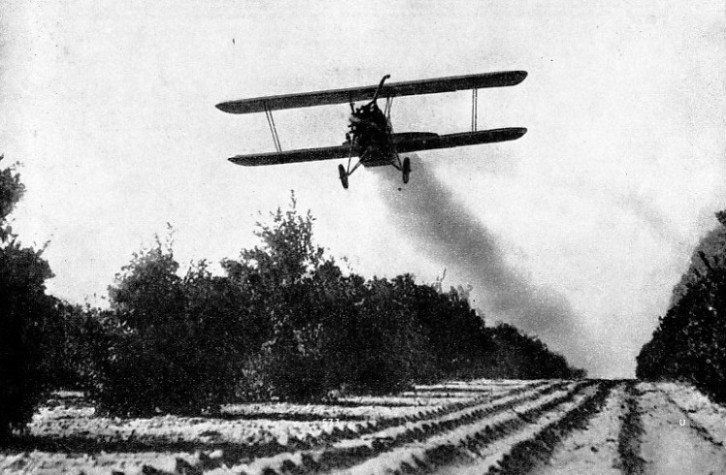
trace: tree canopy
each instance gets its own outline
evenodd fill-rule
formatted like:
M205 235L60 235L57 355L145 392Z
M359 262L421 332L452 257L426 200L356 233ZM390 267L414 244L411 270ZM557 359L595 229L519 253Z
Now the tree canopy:
M52 276L50 266L42 257L42 252L22 245L8 223L8 216L22 196L25 190L13 166L0 171L0 441L6 439L13 429L22 428L31 417L35 406L42 396L48 374L44 367L44 352L43 329L53 312L54 300L46 294L45 281Z
M509 326L486 327L484 317L469 307L467 288L443 290L440 281L433 285L418 284L410 273L390 278L366 278L344 270L313 240L313 216L299 212L293 195L289 209L272 212L267 222L257 224L258 245L241 250L238 257L221 261L222 275L213 275L206 260L197 261L183 274L174 255L172 236L132 255L130 262L121 268L109 290L110 309L104 310L68 304L45 295L44 281L51 276L50 269L37 251L21 247L13 237L4 244L1 265L7 270L0 280L3 310L5 372L18 380L7 388L33 383L22 391L5 391L3 400L22 407L22 416L12 420L21 425L29 418L36 400L41 380L59 387L71 385L88 391L101 413L124 416L162 413L199 414L219 411L221 405L232 401L282 399L301 401L326 399L336 392L385 393L405 388L416 382L429 382L445 378L502 377L525 378L578 377L583 375L538 341ZM18 175L3 173L2 183L6 183L4 210L10 210L23 191ZM9 362L23 361L23 365L13 369ZM44 334L41 346L32 344Z
M636 376L648 379L677 379L691 382L721 401L726 401L726 211L720 211L716 216L720 225L705 236L694 251L689 268L675 288L671 306L665 316L661 317L651 340L643 346L637 358Z

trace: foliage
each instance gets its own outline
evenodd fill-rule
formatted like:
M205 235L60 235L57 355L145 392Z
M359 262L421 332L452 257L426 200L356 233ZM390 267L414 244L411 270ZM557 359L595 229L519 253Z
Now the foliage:
M534 379L571 378L582 378L586 376L584 370L571 368L563 356L552 353L540 340L525 335L513 326L506 324L500 324L491 330L491 337L495 350L491 359L485 372L493 371L488 376L498 378Z
M109 289L111 310L79 313L77 308L64 307L63 322L81 326L65 335L67 374L81 374L102 411L118 415L165 413L199 413L236 398L251 400L275 398L302 401L324 398L338 390L381 394L405 388L413 382L427 382L446 377L479 377L499 371L503 377L566 377L575 375L561 356L550 354L544 345L517 332L513 327L486 328L483 319L470 308L465 288L442 293L440 286L418 285L410 274L390 279L375 278L367 280L355 274L346 274L313 240L313 217L298 213L294 196L289 210L272 212L270 224L258 224L259 245L241 251L238 258L221 261L225 276L212 276L203 260L181 278L170 240L134 255Z
M0 171L0 242L5 243L8 239L12 237L12 229L7 222L7 218L14 208L16 204L22 197L25 192L25 188L20 179L20 175L16 173L13 166ZM0 154L0 162L5 157Z
M52 316L53 300L45 294L45 280L53 276L48 264L42 257L42 252L21 245L7 223L7 217L24 192L19 176L11 167L0 171L0 443L7 438L13 429L21 429L30 420L35 406L42 396L46 379L43 355L43 324Z
M483 319L470 308L464 288L444 293L437 286L417 285L411 275L402 275L391 280L374 278L368 281L354 274L347 276L312 240L313 217L297 215L294 197L289 211L272 213L272 225L258 225L262 245L242 252L238 261L227 260L223 263L228 275L250 299L257 342L261 347L247 371L258 376L253 380L267 389L262 393L282 398L302 400L321 397L331 390L341 388L361 392L388 392L403 388L415 381L429 381L445 377L477 377L505 352L532 351L531 357L525 359L529 369L517 367L522 377L569 377L584 375L569 368L562 357L549 352L543 344L517 333L519 342L531 342L514 350L494 344L494 337L502 330L485 328ZM531 369L543 365L539 372Z
M721 226L710 233L701 241L692 258L690 267L675 290L672 304L665 316L661 318L651 340L645 344L637 358L636 376L646 379L676 379L689 381L721 401L726 400L726 213L721 211L717 216Z
M96 399L102 411L121 415L149 415L159 411L166 413L200 414L204 411L216 411L219 405L232 399L241 365L241 354L244 348L239 323L244 317L245 301L234 286L226 279L211 275L204 261L196 263L183 278L177 276L178 264L174 258L170 243L164 244L157 240L156 246L136 255L118 276L116 284L110 288L111 310L96 317L103 329L102 338L108 341L107 351L95 353L95 371L90 382L91 395Z
M122 268L122 272L116 276L117 284L109 287L110 306L118 315L122 315L125 323L132 329L145 330L156 325L162 325L182 315L184 304L184 296L181 279L177 274L179 267L173 256L171 240L161 243L157 236L155 247L140 253L135 253L130 263Z
M83 389L84 381L89 379L93 361L91 345L99 340L101 330L96 316L98 311L89 307L85 308L78 305L73 305L51 297L53 304L52 317L44 320L42 325L44 362L44 370L47 376L47 381L52 388L71 389Z
M251 332L249 344L258 349L251 359L256 364L246 369L261 381L267 394L283 395L296 399L304 399L321 393L325 386L323 371L322 317L329 302L324 297L319 302L310 296L315 293L319 279L313 278L316 271L323 263L323 250L312 243L312 218L309 214L304 217L296 214L294 196L291 209L284 213L279 209L272 216L272 225L259 224L256 234L261 241L261 245L241 252L239 260L225 260L222 264L230 281L249 298L251 318L250 325Z
M379 393L401 389L418 377L427 368L431 368L430 356L426 353L427 345L424 328L420 324L411 310L405 297L407 278L398 277L392 281L374 278L363 286L354 321L354 333L349 333L348 350L345 362L346 378L344 382L354 389Z

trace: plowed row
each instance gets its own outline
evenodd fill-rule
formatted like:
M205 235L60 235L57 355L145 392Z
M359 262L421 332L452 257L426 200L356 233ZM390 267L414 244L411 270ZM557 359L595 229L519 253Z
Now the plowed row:
M175 419L115 421L119 438L103 445L84 429L83 420L90 426L99 421L90 414L63 426L58 420L45 420L49 428L68 427L71 432L57 435L71 445L57 447L36 433L34 451L10 447L0 454L1 473L169 474L198 475L202 474L291 475L341 474L357 475L423 473L442 475L468 474L673 473L699 473L699 468L715 473L726 473L722 408L699 397L694 389L672 383L660 384L587 380L577 381L479 381L417 386L416 390L386 397L350 398L336 404L311 406L276 404L238 407L228 416L217 420L197 418L189 421L191 426L221 428L213 438L198 427L180 435L175 425L174 442L164 441L164 423ZM154 427L156 438L133 442L124 431L131 427ZM321 415L344 414L352 408L361 420L331 421ZM408 407L402 416L391 417L392 407ZM275 414L273 419L253 419L258 406L260 414ZM251 433L264 427L272 427L244 440L239 434ZM44 420L41 412L35 427L41 433ZM698 464L695 472L688 464Z

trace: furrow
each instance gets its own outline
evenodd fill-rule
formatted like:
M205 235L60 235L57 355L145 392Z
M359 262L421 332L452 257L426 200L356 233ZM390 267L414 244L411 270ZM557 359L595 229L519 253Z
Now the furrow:
M644 464L645 462L641 456L641 438L643 431L639 408L638 400L640 393L637 389L634 381L629 381L626 386L626 400L625 398L626 411L623 417L620 431L619 440L618 451L620 455L621 467L625 475L639 475L644 473Z
M392 456L397 459L401 456L400 452L418 448L423 441L427 442L436 439L448 440L452 437L477 445L489 438L494 437L506 427L499 427L499 422L505 425L516 425L529 417L538 410L545 410L555 401L568 398L585 383L561 382L549 385L538 391L526 393L518 397L503 398L496 403L488 403L444 416L432 421L424 421L388 429L357 440L344 441L322 450L310 451L289 455L255 460L246 465L234 467L234 471L250 474L267 473L285 473L306 474L345 470L360 464L366 465L371 458L375 460ZM440 456L432 453L436 457Z
M688 410L676 401L669 392L661 387L656 386L657 390L662 393L667 400L682 413L684 420L688 421L688 426L692 428L701 437L715 446L721 448L725 447L724 446L723 442L718 440L702 425L698 422L690 415Z
M362 475L392 473L425 473L460 474L468 466L491 455L492 450L500 446L500 442L525 429L563 405L571 402L579 392L591 387L593 383L572 383L568 390L554 393L506 412L447 433L436 436L419 443L413 443L365 461L361 464L351 468L332 472L338 475ZM477 470L471 473L482 473Z
M489 470L486 474L515 475L530 473L541 464L549 460L556 447L560 444L562 440L575 430L584 428L593 416L601 411L604 404L616 383L612 382L600 383L592 396L587 396L581 403L544 427L528 439L515 444L508 453L503 454L500 462Z
M496 396L484 396L459 403L450 404L444 407L421 412L415 416L410 416L371 421L353 428L338 429L315 436L310 436L303 438L291 437L285 445L274 441L261 444L238 444L224 443L211 445L200 453L214 453L218 455L213 461L201 459L197 465L200 470L214 469L225 466L229 467L245 463L278 467L283 465L287 467L298 464L302 456L308 458L325 450L337 450L346 452L363 453L367 450L376 450L391 443L398 444L405 440L410 440L441 425L433 422L444 420L444 425L455 425L455 422L445 422L451 419L474 417L482 411L491 411L503 406L515 404L517 401L530 399L565 384L561 382L539 382L522 386ZM336 452L331 457L335 458L341 452ZM409 427L415 427L406 433Z

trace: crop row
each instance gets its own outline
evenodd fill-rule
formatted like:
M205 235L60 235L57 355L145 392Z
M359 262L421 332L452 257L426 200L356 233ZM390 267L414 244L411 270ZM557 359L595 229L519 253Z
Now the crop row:
M410 444L393 451L379 455L345 472L350 475L366 475L376 473L431 473L458 474L462 465L485 460L498 452L501 446L509 447L510 443L507 438L535 425L541 418L551 416L571 405L580 392L587 392L591 384L579 383L571 385L567 391L555 393L531 403L521 405L511 410L460 428L460 429L433 437L419 443Z
M415 415L377 420L354 425L349 425L344 429L335 428L331 431L316 435L309 435L304 438L291 437L284 446L275 441L261 444L215 444L205 448L205 452L216 451L217 457L212 460L200 460L197 466L209 469L254 461L255 465L274 466L290 466L291 462L314 453L318 453L327 448L338 446L346 447L345 452L356 451L356 444L381 446L381 441L395 439L404 440L411 435L405 428L423 426L441 419L450 420L477 411L479 407L489 407L489 411L511 406L517 402L534 399L566 384L562 382L552 383L542 381L519 386L493 397L485 395L462 402L450 404L444 407L423 411Z
M551 456L556 446L568 435L574 431L586 427L588 421L601 410L616 383L612 382L599 384L595 393L584 400L574 408L559 418L551 422L527 439L514 444L509 452L503 455L500 461L487 472L488 475L513 475L529 473L539 464L548 460Z
M44 411L34 423L30 434L16 443L18 450L34 449L51 452L121 452L134 453L159 451L193 453L200 450L208 453L222 451L229 462L257 456L268 456L291 450L301 450L328 445L339 440L358 437L408 422L431 419L478 404L485 400L495 400L543 385L530 383L495 397L487 395L441 406L422 406L416 412L401 416L356 422L318 417L319 406L306 407L313 418L307 423L293 422L285 419L278 421L255 420L245 421L210 418L183 418L167 416L144 419L119 420L93 417L93 408L67 408L60 406ZM303 412L306 406L297 405L293 408ZM282 405L280 415L285 416Z
M454 400L445 405L423 406L419 412L358 423L311 419L311 424L279 420L266 429L265 421L224 420L217 418L177 418L169 416L148 419L113 420L95 417L91 414L76 414L75 407L42 415L36 422L41 427L62 429L61 435L29 435L42 443L29 456L24 449L18 457L2 459L3 469L39 471L50 474L65 466L69 473L132 473L197 475L201 474L280 473L310 474L325 472L381 472L384 467L405 468L437 467L449 460L461 460L490 446L502 437L527 425L525 421L551 406L552 401L566 400L588 384L559 381L520 382L474 391L469 398ZM101 434L83 432L105 421L109 423ZM303 415L306 409L304 405L291 405ZM481 442L497 431L501 432L488 443ZM319 413L317 406L307 406L313 413ZM185 422L189 424L185 432L179 432ZM445 385L459 388L461 384ZM254 435L256 426L261 434Z
M278 465L278 457L293 457L290 453L305 451L310 452L337 445L346 446L348 451L356 450L350 447L360 442L364 445L381 443L375 440L405 439L410 436L409 430L415 431L417 427L457 419L465 420L468 415L483 410L494 411L502 410L516 403L533 399L561 387L566 383L561 382L555 383L539 382L518 387L493 397L486 395L441 407L422 411L414 415L374 420L341 428L335 427L330 431L315 436L309 435L303 438L291 437L284 446L276 442L261 444L225 444L211 449L222 449L224 456L222 461L229 466L251 459L256 459L256 463L263 463L266 458L274 465Z
M406 423L354 439L344 440L323 449L303 451L291 454L279 454L275 457L259 458L248 464L234 467L235 473L315 473L346 469L361 464L364 468L379 457L392 456L392 460L406 460L405 451L420 449L422 442L427 446L433 443L434 447L428 455L434 458L440 458L438 446L450 446L452 437L462 441L473 437L470 442L486 440L489 436L510 426L516 426L528 417L570 398L580 388L587 383L574 383L560 382L512 396L504 397L496 402L482 402L478 405L449 413L430 420Z
M568 384L563 382L555 383L540 381L511 388L506 392L493 397L486 395L466 401L450 404L444 407L423 411L415 415L385 419L353 425L349 424L345 429L337 429L314 436L310 435L304 438L291 437L284 446L276 442L260 444L217 444L205 448L194 466L201 471L219 467L228 467L248 462L261 469L252 471L265 472L272 466L280 470L302 465L303 458L308 461L320 457L323 452L327 458L341 457L346 458L347 454L359 452L359 457L379 450L387 444L401 444L413 437L421 431L431 431L431 427L453 426L462 424L473 417L482 416L504 410L518 403L534 400ZM201 456L204 452L208 453L214 450L217 456L212 459ZM178 463L184 465L186 461L179 459ZM151 471L151 467L147 467L146 471Z

